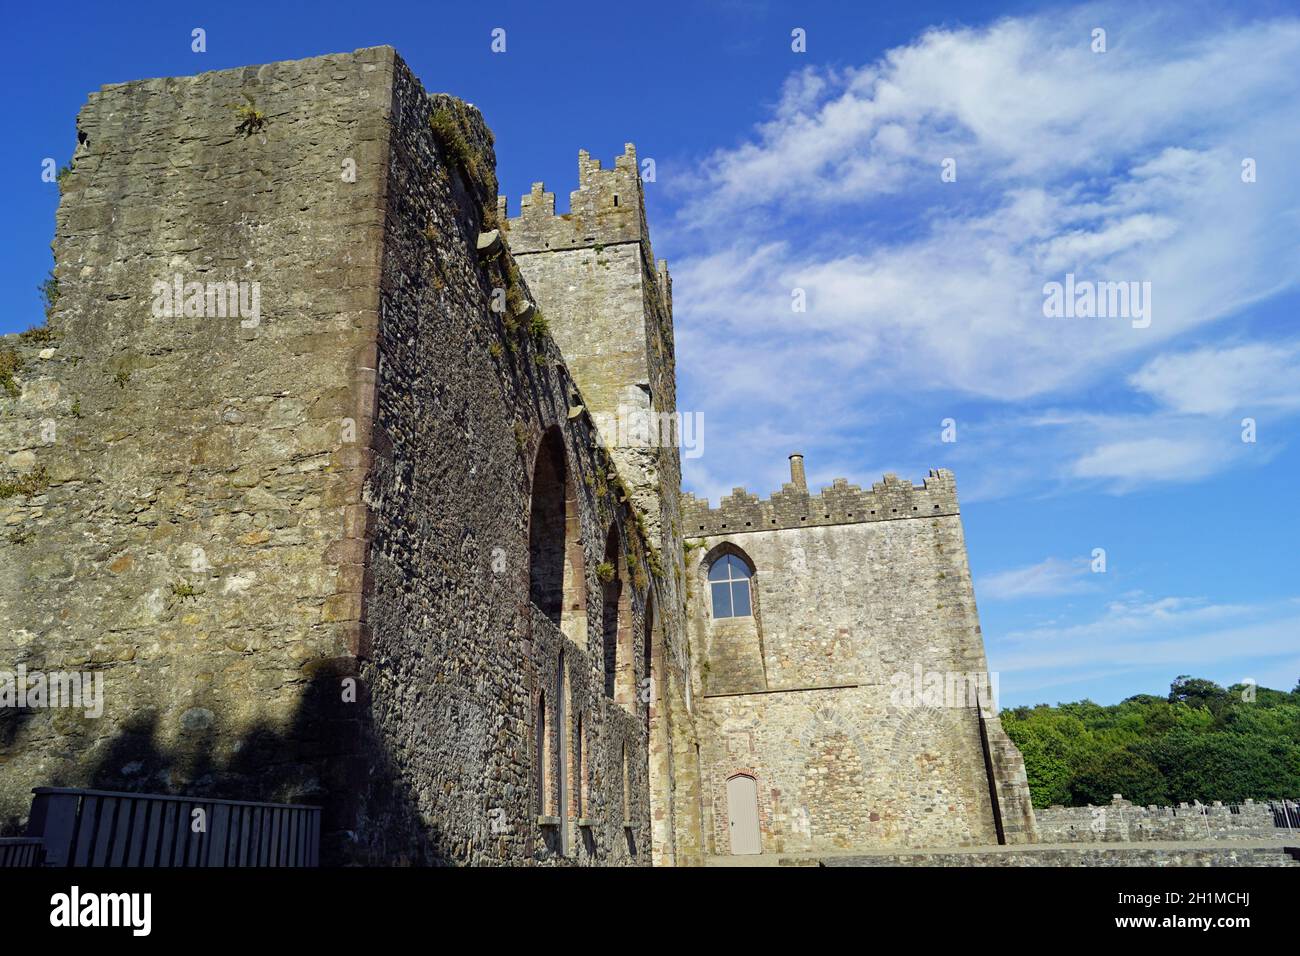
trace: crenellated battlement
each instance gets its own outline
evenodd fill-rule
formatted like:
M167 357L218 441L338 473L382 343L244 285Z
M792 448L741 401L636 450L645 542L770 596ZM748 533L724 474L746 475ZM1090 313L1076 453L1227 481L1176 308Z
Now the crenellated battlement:
M792 455L792 480L765 501L739 487L722 499L718 508L711 508L708 501L685 492L682 497L684 535L688 538L725 534L913 518L959 515L954 474L946 469L933 469L919 487L890 473L866 491L842 478L815 495L810 495L803 481L802 455Z
M634 144L628 143L609 169L602 168L601 160L591 158L587 150L580 151L578 157L579 188L570 193L570 212L557 215L555 211L555 193L545 191L544 183L534 183L529 194L522 197L519 216L510 219L506 197L499 196L497 202L498 219L505 225L512 252L517 255L537 252L611 245L618 243L643 242L648 262L654 262L650 248L639 168Z

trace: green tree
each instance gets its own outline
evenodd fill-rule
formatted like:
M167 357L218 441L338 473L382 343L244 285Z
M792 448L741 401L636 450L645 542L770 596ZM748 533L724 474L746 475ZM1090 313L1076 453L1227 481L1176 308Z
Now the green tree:
M1171 684L1168 700L1172 703L1182 702L1193 708L1204 708L1216 714L1226 705L1229 699L1228 691L1216 683L1205 679L1193 678L1187 675L1180 675Z
M1243 684L1226 689L1207 679L1181 675L1171 683L1168 696L1138 695L1108 707L1088 700L1050 706L1020 707L1002 712L1003 725L1024 756L1034 806L1106 804L1115 792L1139 804L1165 804L1197 800L1204 802L1300 796L1300 687L1290 693Z

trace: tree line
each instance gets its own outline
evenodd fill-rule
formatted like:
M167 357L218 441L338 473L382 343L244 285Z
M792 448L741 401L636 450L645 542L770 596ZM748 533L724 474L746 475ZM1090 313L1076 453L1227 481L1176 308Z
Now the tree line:
M1212 681L1183 675L1173 680L1168 696L1136 695L1114 705L1103 706L1086 699L1075 703L1016 707L1001 712L1002 724L1024 756L1034 807L1107 805L1115 792L1140 805L1170 805L1198 800L1203 803L1300 797L1300 683L1289 693L1241 683L1224 688Z

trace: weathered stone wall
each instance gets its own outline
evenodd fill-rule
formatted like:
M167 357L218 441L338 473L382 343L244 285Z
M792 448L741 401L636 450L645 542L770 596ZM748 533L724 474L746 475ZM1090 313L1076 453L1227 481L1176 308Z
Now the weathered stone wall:
M1117 795L1107 807L1052 807L1035 811L1040 837L1045 843L1237 840L1275 837L1284 832L1275 826L1273 814L1268 805L1248 800L1241 806L1225 806L1219 802L1208 805L1197 803L1168 807L1135 805Z
M981 737L1000 843L1007 844L1033 843L1040 839L1031 794L1028 787L1026 766L1022 755L1001 724L1000 719L991 706L980 710Z
M648 657L653 680L639 690L650 699L650 764L655 862L662 865L700 861L695 721L685 698L691 653L684 639L684 589L680 500L681 465L678 444L671 282L665 262L655 262L645 215L643 190L634 146L628 144L609 170L582 151L578 161L579 187L570 194L570 212L556 215L554 195L537 182L521 202L520 216L509 218L506 197L497 198L497 211L518 264L581 391L586 410L599 425L601 445L609 449L627 496L642 517L645 536L654 544L656 568L663 572L654 582L654 635Z
M879 687L852 687L705 698L700 702L702 746L705 766L706 828L712 853L730 853L726 780L739 773L754 777L758 784L762 852L793 852L861 846L948 846L998 843L981 754L976 713L968 710L921 709L910 715L893 710Z
M0 809L12 829L25 814L31 786L55 784L306 800L326 805L327 859L428 862L649 863L650 827L645 700L611 701L604 691L599 566L611 526L622 549L629 675L642 682L649 594L664 586L592 424L553 340L518 314L491 310L493 289L519 282L508 249L478 248L496 194L491 137L476 111L445 96L429 97L390 48L103 89L82 112L80 149L60 208L55 253L62 293L50 326L60 340L46 360L25 347L19 399L0 398L7 473L43 476L0 502L6 533L0 580L0 661L40 669L94 668L106 674L107 712L98 721L51 709L7 714L0 740ZM563 622L531 605L532 491L541 456L554 454L563 478L556 529L565 561ZM189 278L260 282L260 320L152 317L152 282L180 273ZM431 127L434 114L455 118L455 129ZM52 442L41 425L49 417L59 426Z
M336 551L349 523L350 490L360 486L340 444L344 422L365 417L355 381L373 348L378 299L390 52L372 51L186 77L110 85L93 94L77 119L82 142L63 187L54 248L61 291L50 325L59 337L52 359L29 362L19 375L21 399L0 399L6 469L47 476L42 492L0 500L0 518L9 532L0 544L0 662L3 669L94 670L104 675L104 716L89 720L68 709L9 711L0 743L0 812L11 830L26 814L32 786L57 784L284 799L320 800L359 749L357 725L338 704L338 673L351 653L352 628L333 611L347 571ZM154 281L171 282L178 273L188 280L260 283L260 318L153 315ZM263 129L243 134L235 107L252 103L268 118ZM57 428L51 441L38 440L32 423L49 418ZM339 177L345 156L358 165L355 184Z
M820 865L831 867L887 866L934 867L968 866L981 867L1238 867L1300 867L1300 848L1222 845L1218 847L1145 847L1141 846L1061 848L1048 846L1019 848L1009 851L899 854L833 857L821 860ZM814 865L804 860L788 861L793 865Z
M363 669L373 698L377 737L414 810L409 828L382 827L376 832L402 834L398 845L426 844L429 857L471 863L566 860L588 863L649 863L649 821L643 701L619 704L605 696L600 582L595 578L611 524L630 552L633 668L640 662L649 578L630 513L605 477L613 471L586 415L568 416L583 401L554 342L529 330L521 317L491 311L492 292L513 282L511 252L480 254L475 247L495 195L495 180L477 181L429 132L430 113L444 102L427 100L414 78L399 70L394 96L393 141L387 193L391 197L385 237L377 419L366 499L370 509L366 626L372 641ZM562 435L572 535L584 579L567 583L563 622L556 623L528 603L530 499L539 447L546 433ZM489 175L493 165L485 128L473 145ZM546 760L544 805L535 800L536 774ZM534 732L544 705L546 734L540 754ZM561 804L559 777L563 752L567 801ZM577 754L585 749L584 780L579 778ZM576 794L584 793L580 828Z
M954 475L946 469L933 470L920 487L889 473L868 492L839 478L817 495L810 495L802 480L802 456L797 456L799 473L778 492L763 500L738 486L730 496L724 496L716 509L689 493L682 495L686 536L697 537L752 531L888 521L906 517L931 517L959 515Z
M981 719L987 669L951 474L934 473L924 492L891 478L868 495L841 483L819 496L809 496L801 481L801 460L780 500L735 509L738 493L718 513L697 502L687 503L686 520L693 550L690 640L697 653L708 831L715 854L729 852L726 780L741 772L757 779L764 852L873 845L952 846L1034 838L1023 764L1006 766L1009 743L996 720ZM751 566L752 617L713 620L707 569L722 553L739 553ZM932 699L925 694L936 679L947 694ZM993 802L1000 784L1011 807ZM700 524L717 532L698 536ZM1004 815L1012 825L998 833Z

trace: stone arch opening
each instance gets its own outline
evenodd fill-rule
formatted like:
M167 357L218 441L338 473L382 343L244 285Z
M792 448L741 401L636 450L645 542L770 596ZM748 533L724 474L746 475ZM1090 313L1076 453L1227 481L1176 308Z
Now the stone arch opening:
M573 740L570 723L571 693L566 655L562 650L559 656L555 681L555 705L556 709L555 732L558 738L556 756L558 764L556 775L556 815L559 823L560 849L562 855L568 855L571 847L570 822L570 809L572 786L569 774L573 765L572 750Z
M757 567L745 551L731 542L722 542L710 550L702 560L700 569L705 583L704 592L712 619L758 617L757 594ZM725 604L725 611L719 610Z
M619 529L616 523L611 525L607 535L600 576L602 588L602 635L605 687L606 696L630 710L635 707L635 665L632 652L632 637L631 590L627 583L627 568Z
M534 724L535 738L534 742L535 772L534 776L536 813L540 816L547 816L549 781L549 743L547 729L545 692L540 692L537 698L537 705Z
M658 642L655 632L655 604L652 596L646 601L643 629L642 698L645 703L644 719L648 737L656 716L657 708L656 704L657 684L660 676L654 658Z
M701 689L704 693L741 693L768 690L767 665L763 635L761 573L756 564L743 549L727 540L717 544L704 555L695 571L697 582L695 590L705 604L705 643L702 649L707 667L702 670ZM717 595L728 611L734 610L736 599L745 603L744 614L715 613L715 588L726 593ZM726 566L726 574L714 575L714 569Z
M584 559L581 541L581 514L566 456L562 433L558 427L552 427L543 435L533 469L529 527L529 596L531 604L568 635L576 639L586 635L586 601Z
M660 623L655 592L651 591L647 598L644 623L643 678L647 748L647 778L651 803L651 848L655 865L675 865L676 847L676 825L674 756L670 737L671 691L663 624Z

